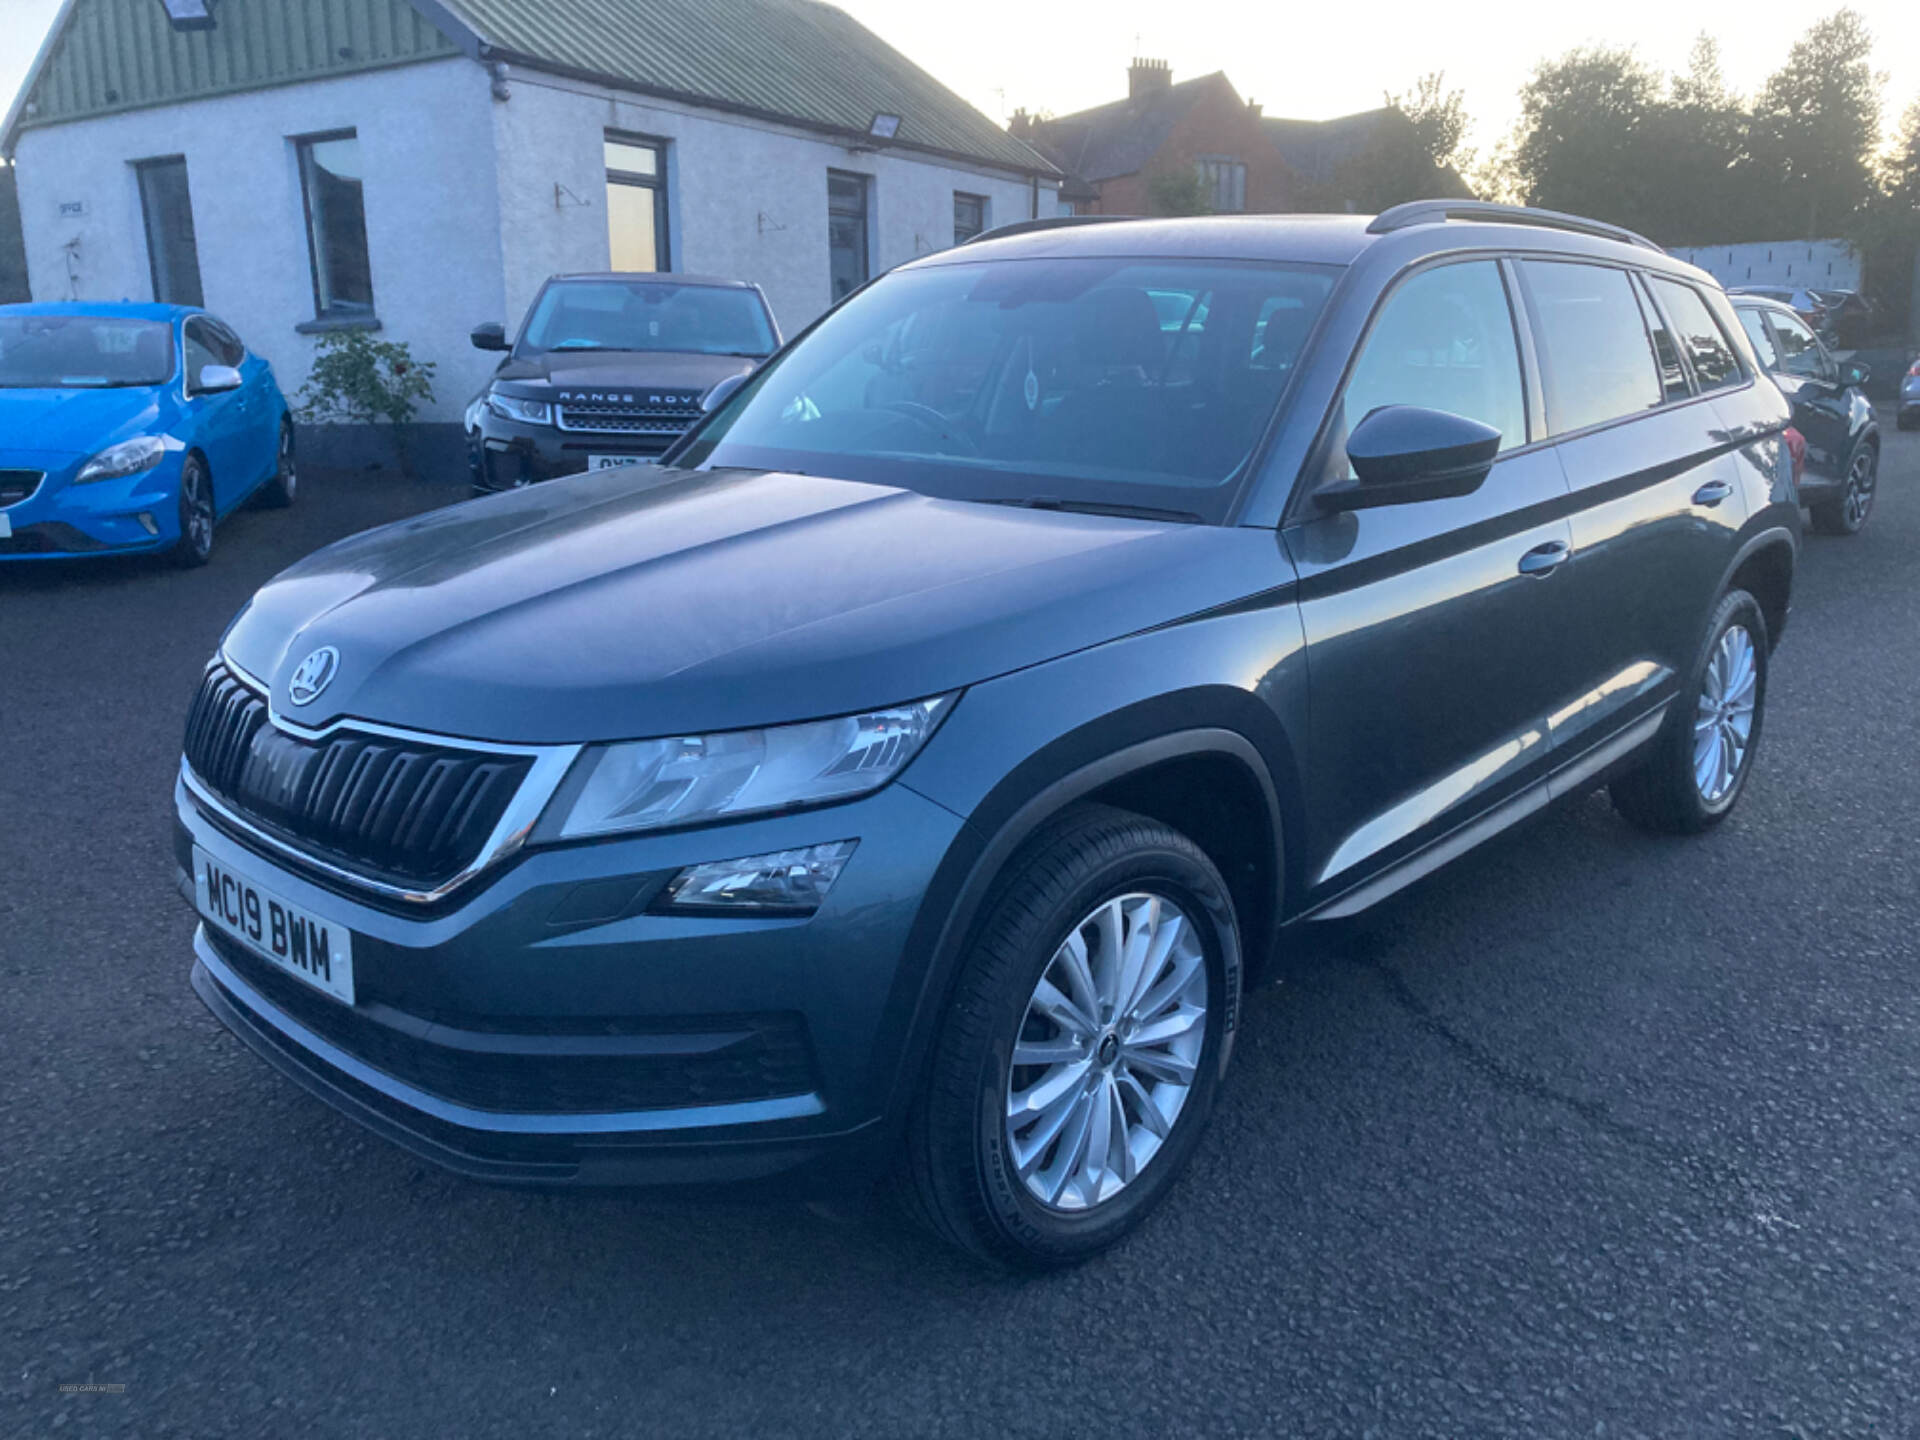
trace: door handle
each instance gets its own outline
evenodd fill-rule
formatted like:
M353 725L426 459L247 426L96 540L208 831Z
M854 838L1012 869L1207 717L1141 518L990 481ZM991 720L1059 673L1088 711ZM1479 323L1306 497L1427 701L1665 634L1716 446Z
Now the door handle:
M1572 556L1572 550L1565 542L1555 541L1537 546L1522 556L1518 565L1519 573L1526 575L1543 576L1548 574Z
M1708 482L1695 491L1692 497L1692 502L1697 505L1709 508L1715 507L1731 495L1733 487L1727 482L1717 480Z

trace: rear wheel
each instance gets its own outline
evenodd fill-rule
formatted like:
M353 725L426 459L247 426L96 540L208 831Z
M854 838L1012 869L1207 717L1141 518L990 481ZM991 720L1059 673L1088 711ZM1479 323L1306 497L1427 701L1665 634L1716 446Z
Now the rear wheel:
M1057 1267L1089 1258L1128 1233L1161 1201L1187 1163L1214 1104L1240 996L1240 944L1231 901L1218 871L1192 841L1156 821L1105 807L1083 807L1050 824L1020 849L996 887L936 1043L929 1083L909 1125L909 1178L920 1212L943 1237L983 1257L1023 1268Z
M280 427L275 475L259 490L259 500L262 506L269 508L285 508L291 506L297 497L298 484L293 427L289 421L283 420Z
M184 568L196 568L208 563L214 546L215 511L209 474L205 465L197 456L189 456L184 463L181 476L179 506L180 538L170 554L174 562Z
M1846 536L1856 534L1864 527L1872 509L1877 490L1878 450L1870 444L1860 446L1850 465L1845 489L1840 496L1809 508L1814 529L1822 534Z
M1702 832L1726 817L1744 789L1761 735L1769 660L1767 624L1756 600L1745 591L1732 591L1717 606L1703 646L1643 765L1613 782L1610 793L1616 809L1632 823L1657 832L1682 834Z

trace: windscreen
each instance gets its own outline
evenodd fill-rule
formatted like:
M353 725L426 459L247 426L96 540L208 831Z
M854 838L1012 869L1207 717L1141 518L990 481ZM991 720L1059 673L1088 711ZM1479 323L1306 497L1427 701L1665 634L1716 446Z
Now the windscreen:
M1224 518L1245 463L1290 377L1338 272L1335 267L1216 261L1074 258L950 264L897 272L850 299L750 383L704 431L678 463L777 469L877 482L957 498L1165 509L1212 521Z
M774 336L761 299L756 291L647 281L583 280L551 283L538 299L515 349L522 358L572 350L669 352L761 357L775 349Z
M0 314L0 387L66 389L158 386L167 383L175 373L172 327L166 322L119 317L60 314Z

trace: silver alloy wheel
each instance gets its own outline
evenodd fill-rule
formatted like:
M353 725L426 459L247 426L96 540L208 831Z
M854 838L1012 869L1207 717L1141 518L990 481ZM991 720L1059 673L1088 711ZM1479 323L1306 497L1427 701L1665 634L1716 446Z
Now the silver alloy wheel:
M1757 703L1758 673L1754 639L1746 628L1736 623L1723 632L1706 669L1696 712L1693 776L1701 798L1710 805L1718 804L1734 789L1746 760Z
M1855 459L1849 473L1848 485L1843 501L1843 517L1848 531L1857 530L1864 524L1873 502L1876 480L1875 457L1870 449L1862 449Z
M1006 1137L1018 1173L1030 1194L1050 1208L1078 1212L1111 1199L1135 1179L1161 1148L1187 1100L1205 1044L1208 999L1207 965L1199 931L1179 905L1162 895L1134 891L1105 902L1074 925L1052 956L1029 1001L1013 1050L1006 1091Z
M278 480L284 500L291 501L295 496L298 484L294 449L293 433L290 427L283 427L280 435L278 465Z
M214 523L213 507L204 473L196 467L190 467L183 480L186 541L194 554L203 556L210 553L213 541Z

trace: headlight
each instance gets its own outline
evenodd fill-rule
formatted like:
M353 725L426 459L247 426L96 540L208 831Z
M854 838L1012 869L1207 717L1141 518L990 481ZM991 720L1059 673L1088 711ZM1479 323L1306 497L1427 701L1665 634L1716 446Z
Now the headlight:
M152 469L160 463L169 447L163 437L145 436L123 442L96 454L80 469L74 483L86 483L121 478Z
M922 747L952 703L952 695L842 718L766 729L593 746L581 756L538 827L538 839L558 839L646 831L826 803L872 793L897 775Z
M531 425L545 425L551 422L551 407L548 401L527 399L490 390L486 401L495 414L503 418Z

